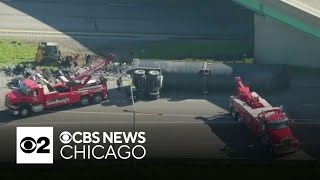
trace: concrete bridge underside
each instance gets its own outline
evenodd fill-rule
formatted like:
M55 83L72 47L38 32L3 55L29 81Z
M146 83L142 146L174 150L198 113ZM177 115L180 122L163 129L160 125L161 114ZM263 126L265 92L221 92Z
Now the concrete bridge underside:
M255 11L255 18L254 22L255 32L255 60L259 63L267 63L286 64L311 67L320 67L320 18L320 1L316 0L232 0L237 3L250 9Z

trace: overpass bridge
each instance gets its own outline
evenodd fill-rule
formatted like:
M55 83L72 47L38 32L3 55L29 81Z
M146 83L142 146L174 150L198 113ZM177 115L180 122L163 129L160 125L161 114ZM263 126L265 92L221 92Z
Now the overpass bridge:
M320 67L320 0L232 0L235 2L255 12L254 19L255 58L257 63L272 63L287 64L311 67Z

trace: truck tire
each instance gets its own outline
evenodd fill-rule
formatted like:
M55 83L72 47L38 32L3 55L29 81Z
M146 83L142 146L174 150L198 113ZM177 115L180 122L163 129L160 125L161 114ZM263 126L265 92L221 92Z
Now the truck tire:
M83 106L86 106L90 104L90 100L88 96L82 96L80 100L80 104Z
M25 106L22 106L19 110L19 116L23 118L28 116L30 112L29 108Z
M97 93L93 95L92 100L93 103L97 104L101 102L103 98L101 94L102 93Z
M143 75L145 75L145 70L139 69L138 69L134 71L134 74L142 76Z

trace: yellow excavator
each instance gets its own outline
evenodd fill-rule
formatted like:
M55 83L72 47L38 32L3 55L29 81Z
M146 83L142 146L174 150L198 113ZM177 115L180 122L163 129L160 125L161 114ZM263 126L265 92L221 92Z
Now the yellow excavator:
M58 43L52 42L43 42L39 43L36 54L36 60L38 63L47 62L56 62L61 60L61 54L58 47Z

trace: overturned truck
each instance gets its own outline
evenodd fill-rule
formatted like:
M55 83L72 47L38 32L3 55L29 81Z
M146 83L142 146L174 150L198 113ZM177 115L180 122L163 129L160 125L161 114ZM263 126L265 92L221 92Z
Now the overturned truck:
M132 69L132 70L128 72L131 74L132 78L132 82L135 86L135 90L134 95L135 93L136 98L141 99L145 98L150 99L158 99L160 96L160 90L162 87L162 83L163 79L162 72L161 68L156 68L140 67L138 68Z
M222 91L234 90L234 77L240 76L246 79L246 84L248 84L256 89L267 91L280 90L289 87L289 77L286 65L251 64L232 64L216 62L211 63L209 62L188 62L167 60L147 59L133 59L133 68L131 71L133 78L133 83L139 87L144 87L145 84L139 84L134 72L141 72L141 76L144 74L148 75L149 70L157 70L161 73L160 84L157 89L168 90L191 91L201 92L204 93Z

